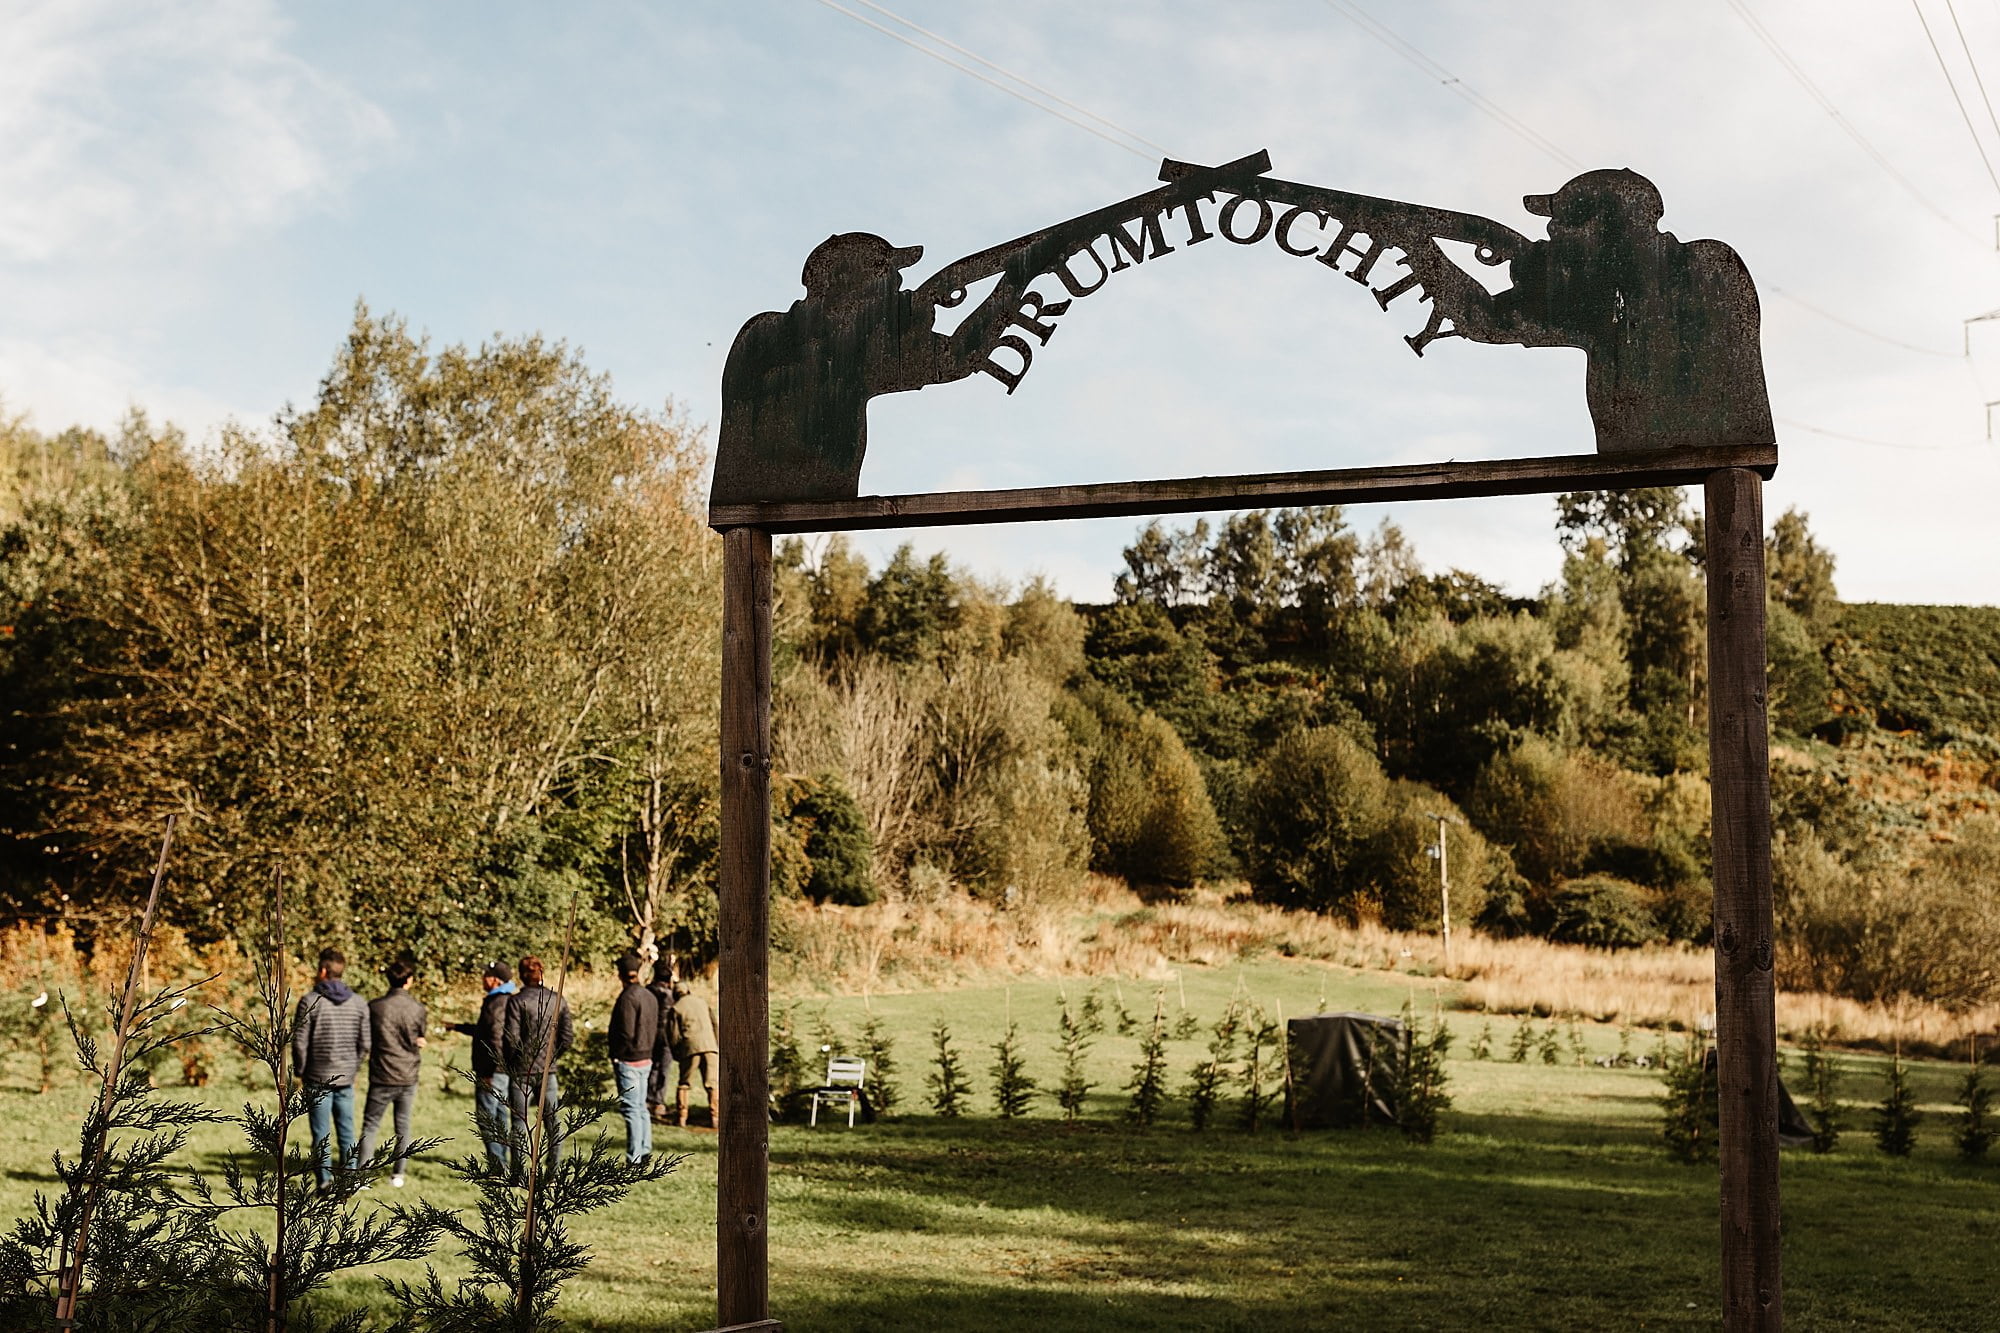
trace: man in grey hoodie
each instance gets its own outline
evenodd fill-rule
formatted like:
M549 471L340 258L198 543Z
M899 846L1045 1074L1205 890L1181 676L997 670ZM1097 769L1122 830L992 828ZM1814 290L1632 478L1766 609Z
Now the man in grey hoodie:
M408 989L416 968L410 961L400 958L387 968L388 993L368 1003L371 1038L368 1092L364 1114L360 1161L373 1162L381 1122L387 1109L393 1105L398 1151L390 1183L395 1188L403 1187L411 1137L411 1117L419 1078L421 1053L426 1043L427 1009Z
M292 1051L293 1071L305 1093L321 1188L330 1187L334 1174L329 1142L337 1133L343 1169L353 1167L357 1146L354 1133L354 1081L361 1063L371 1050L371 1034L367 1006L342 980L346 959L337 949L322 950L316 984L299 1002L295 1012Z

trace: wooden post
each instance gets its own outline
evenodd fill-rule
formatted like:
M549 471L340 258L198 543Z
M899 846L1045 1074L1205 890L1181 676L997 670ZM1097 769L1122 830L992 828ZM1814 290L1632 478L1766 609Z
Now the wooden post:
M718 1139L717 1290L719 1325L753 1325L768 1318L768 948L769 942L772 547L770 532L741 526L724 532L724 600L720 729L721 783L719 882L720 1116Z
M1717 1054L1720 1100L1721 1248L1724 1328L1734 1333L1782 1327L1773 918L1766 693L1765 582L1761 479L1748 469L1724 469L1710 474L1705 483Z

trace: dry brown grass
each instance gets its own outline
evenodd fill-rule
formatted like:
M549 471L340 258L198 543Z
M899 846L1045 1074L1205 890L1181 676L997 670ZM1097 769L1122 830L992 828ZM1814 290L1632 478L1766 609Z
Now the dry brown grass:
M1181 964L1219 965L1262 954L1311 959L1347 969L1443 975L1442 946L1437 936L1387 930L1370 922L1353 925L1240 900L1223 888L1201 889L1182 902L1148 903L1118 881L1092 875L1069 896L1004 911L953 892L924 903L891 901L864 908L817 907L799 902L776 905L780 984L796 992L906 991L996 976L1105 976L1165 979ZM1681 946L1611 952L1532 939L1506 940L1466 932L1455 935L1451 970L1458 1007L1476 1011L1568 1016L1657 1028L1685 1028L1702 1023L1715 1009L1710 952ZM1793 1040L1817 1024L1839 1045L1945 1051L1974 1034L2000 1034L2000 1005L1956 1014L1933 1005L1909 1004L1897 1010L1819 994L1783 992L1777 1001L1780 1035Z

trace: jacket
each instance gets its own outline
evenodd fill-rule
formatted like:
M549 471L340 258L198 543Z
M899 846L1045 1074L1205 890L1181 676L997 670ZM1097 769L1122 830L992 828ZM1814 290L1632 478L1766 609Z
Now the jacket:
M317 982L312 991L301 997L295 1010L292 1058L294 1074L308 1084L337 1087L352 1086L363 1059L371 1052L371 1028L367 1005L344 983L336 979Z
M613 1060L629 1064L647 1063L652 1060L658 1034L660 1017L658 1001L650 989L632 982L623 988L613 1007L608 1033L609 1054Z
M369 1085L408 1086L418 1083L422 1042L427 1028L428 1016L426 1006L412 996L406 987L396 987L383 996L368 1003L371 1038L369 1064Z
M677 997L668 1016L669 1044L677 1061L687 1065L693 1055L716 1052L718 1048L712 1012L707 1000L702 996L691 991Z
M560 1056L571 1047L574 1035L572 1017L566 1000L538 982L524 987L506 1001L502 1024L503 1038L501 1045L502 1067L511 1077L532 1075L538 1071L553 1073Z
M647 988L656 1000L658 1019L652 1057L657 1077L661 1067L674 1063L670 1042L668 1018L672 1008L674 998L671 985L655 982Z

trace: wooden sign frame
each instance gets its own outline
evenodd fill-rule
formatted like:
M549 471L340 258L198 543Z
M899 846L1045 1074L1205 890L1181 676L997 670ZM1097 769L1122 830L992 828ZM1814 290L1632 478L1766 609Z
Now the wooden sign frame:
M1707 384L1681 384L1649 418L1594 411L1600 453L1524 459L897 496L856 495L864 428L857 417L833 450L822 446L790 371L788 399L764 403L764 424L732 431L731 412L760 391L729 383L748 339L758 374L769 372L788 334L763 315L746 327L725 377L724 435L709 523L724 536L719 893L721 1104L718 1151L717 1292L721 1326L778 1330L769 1301L769 944L773 534L1211 511L1277 505L1338 504L1700 484L1706 493L1705 520L1723 1313L1727 1330L1773 1330L1782 1326L1778 1117L1765 627L1765 559L1762 486L1778 465L1756 349L1756 302L1746 271L1722 286L1704 277L1709 311L1669 302L1629 359L1655 378L1677 375L1690 363L1676 351L1724 325L1738 348ZM1072 223L956 262L924 285L935 305L954 305L983 273L1000 271L1007 307L983 331L985 355L1013 338L1024 375L1033 352L1012 328L1033 333L1057 305L1026 286L1081 235L1119 230L1135 263L1162 209L1189 210L1221 188L1240 200L1270 191L1302 210L1317 203L1367 217L1373 253L1392 241L1410 274L1375 292L1383 306L1414 286L1433 309L1423 335L1407 340L1418 353L1460 315L1489 341L1528 341L1456 303L1468 298L1427 238L1470 239L1520 259L1522 238L1496 222L1265 180L1265 154L1214 169L1164 164L1169 186ZM1567 212L1617 206L1658 217L1657 191L1631 172L1591 172L1527 206L1552 218L1552 239ZM966 348L927 344L917 374L913 355L848 366L855 414L871 395L967 375ZM917 253L854 234L829 240L842 262L907 265ZM1731 405L1689 437L1678 404L1700 390ZM870 268L870 301L907 294ZM786 453L807 459L810 485L791 485ZM1350 215L1333 258L1360 251ZM1725 272L1709 251L1702 273ZM870 373L890 387L857 388ZM1620 432L1651 431L1637 444Z

